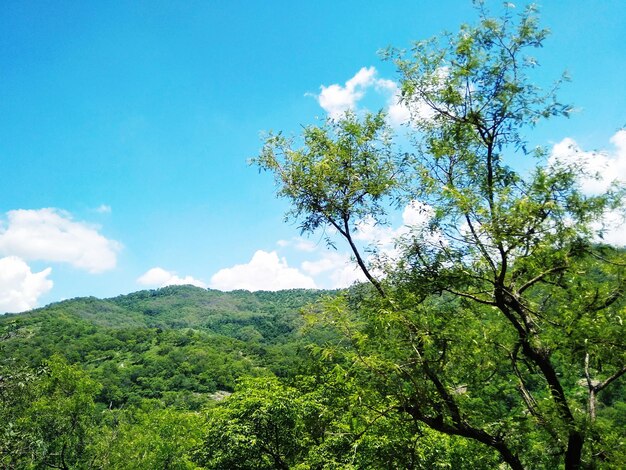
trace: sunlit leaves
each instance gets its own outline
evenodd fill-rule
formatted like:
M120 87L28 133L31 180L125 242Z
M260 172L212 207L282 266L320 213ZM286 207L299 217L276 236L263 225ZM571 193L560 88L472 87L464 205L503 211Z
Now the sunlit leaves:
M349 112L338 121L330 120L321 126L311 126L304 129L302 136L303 147L299 148L296 142L279 134L271 134L266 140L261 154L254 162L262 169L272 171L279 186L278 194L289 199L293 205L289 215L300 218L302 231L311 232L318 228L331 226L342 231L367 215L378 220L384 218L385 210L384 201L398 184L398 173L391 149L391 143L383 114L367 114L363 120Z
M536 167L528 171L518 163L529 158L523 133L546 118L568 115L572 108L556 99L559 82L545 93L530 80L537 63L529 53L542 45L548 31L540 27L533 6L517 14L510 5L499 19L489 15L482 2L476 2L481 17L476 25L463 25L459 32L415 43L409 54L391 48L384 55L398 66L403 103L411 112L410 128L415 150L391 173L383 171L370 179L371 167L358 165L366 157L383 169L390 160L387 146L363 153L358 145L345 145L346 130L350 142L358 141L369 122L357 123L351 114L326 126L305 129L303 135L304 147L299 150L283 138L270 137L258 162L276 175L280 195L291 199L291 216L301 219L304 232L330 224L348 241L359 264L377 291L369 295L366 290L329 302L320 319L343 336L320 357L347 362L362 388L379 396L380 404L445 434L463 436L493 448L511 468L595 465L595 450L606 444L595 429L597 394L606 392L625 373L622 330L616 319L624 308L624 253L597 246L596 231L604 213L621 205L623 189L612 188L604 194L588 196L580 191L580 168L560 166L545 161L545 151L537 151ZM369 217L378 222L384 213L377 199L393 187L395 199L406 202L416 200L430 207L429 234L414 229L395 241L399 259L386 265L382 283L370 277L351 238L351 221ZM361 201L351 197L363 190L367 197Z

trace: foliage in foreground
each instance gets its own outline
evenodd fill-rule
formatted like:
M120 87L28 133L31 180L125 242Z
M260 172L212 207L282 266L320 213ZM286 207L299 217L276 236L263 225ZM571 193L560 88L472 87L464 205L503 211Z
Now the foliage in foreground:
M537 62L527 52L542 45L547 31L540 28L532 7L515 17L510 9L501 19L490 18L479 3L482 21L476 26L463 26L458 34L416 43L410 56L392 49L386 54L399 68L403 104L412 112L408 130L415 145L411 153L395 152L383 114L359 116L349 112L343 118L304 129L301 146L279 134L269 136L256 164L275 174L279 195L291 201L290 216L300 220L303 233L331 227L346 240L373 290L362 295L336 299L325 307L323 321L340 329L345 340L329 352L354 365L356 382L364 394L378 396L376 409L386 417L396 416L446 436L457 436L497 453L511 469L546 468L618 467L626 462L622 419L614 411L599 412L624 392L620 382L626 372L626 345L622 317L625 312L626 252L599 244L605 213L623 208L624 188L617 182L599 196L581 193L580 180L589 177L580 166L549 160L541 148L530 156L521 132L549 117L568 115L570 107L559 102L552 91L545 94L528 79ZM363 253L377 248L358 246L360 223L384 225L390 203L406 205L421 217L396 242L395 252L367 258ZM508 165L515 160L534 160L534 169L523 173Z
M516 20L510 12L497 21L483 12L479 26L464 26L459 34L416 44L411 58L392 50L387 54L399 67L404 103L411 111L412 152L397 153L383 114L346 117L304 130L302 148L278 134L269 138L257 163L276 174L280 194L293 202L291 216L301 219L304 232L332 226L348 243L370 283L335 295L308 308L305 332L296 311L306 303L320 300L322 294L306 291L225 294L186 286L143 292L104 301L82 299L61 303L41 311L0 318L0 465L4 468L346 469L499 468L622 468L626 459L626 404L624 327L626 251L599 244L596 235L604 213L622 204L622 189L616 185L604 194L589 197L578 190L581 168L545 162L545 152L537 152L534 170L522 174L506 164L513 158L530 159L520 132L547 117L570 112L550 94L542 95L526 76L535 63L524 52L542 44L545 34L530 9ZM404 231L393 254L368 258L357 240L359 223L384 223L390 203L406 204L422 218ZM235 392L219 403L211 393L219 389Z
M340 366L335 366L320 377L300 377L296 386L286 385L276 380L256 379L244 381L230 398L209 411L208 431L196 455L196 461L208 469L356 469L492 468L497 461L493 454L486 453L470 443L468 448L453 438L443 438L399 415L378 413L368 397L360 395L361 389L355 385L349 373Z
M57 468L62 469L144 469L155 468L184 469L197 468L189 461L189 453L199 438L203 420L197 413L169 408L157 403L144 402L142 407L131 407L126 410L110 410L97 405L96 399L101 386L78 367L69 365L60 357L53 357L37 370L0 367L0 468L17 469Z

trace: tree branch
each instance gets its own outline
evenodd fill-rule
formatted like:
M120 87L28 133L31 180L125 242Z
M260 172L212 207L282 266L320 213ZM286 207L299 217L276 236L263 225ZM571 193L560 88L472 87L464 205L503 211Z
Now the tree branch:
M498 306L495 302L483 299L482 299L471 294L456 291L449 288L442 289L454 295L461 297L470 299L478 303L485 305L494 306Z
M349 226L349 220L346 215L343 219L343 227L339 226L332 218L328 218L329 222L333 225L348 242L353 253L360 268L368 280L376 289L382 298L386 298L386 294L383 289L379 281L372 276L367 266L362 258L358 249L352 239Z
M626 365L619 370L611 376L599 384L595 386L596 392L602 391L605 388L620 377L626 373Z
M518 295L522 294L526 290L550 274L564 270L568 267L565 265L560 265L562 266L557 266L549 269L541 273L525 283L525 284L518 289Z

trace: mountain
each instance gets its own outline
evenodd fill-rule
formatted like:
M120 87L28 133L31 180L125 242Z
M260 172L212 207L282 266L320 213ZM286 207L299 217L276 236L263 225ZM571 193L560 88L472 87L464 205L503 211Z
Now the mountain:
M4 364L15 363L35 367L54 356L60 356L71 364L78 364L103 386L97 400L109 406L119 406L151 398L197 410L216 390L231 391L240 376L286 375L298 367L300 309L334 292L307 290L288 290L276 292L255 292L243 291L223 292L190 286L171 286L155 290L147 290L108 299L80 298L58 302L42 308L19 314L7 314L0 317L0 359Z

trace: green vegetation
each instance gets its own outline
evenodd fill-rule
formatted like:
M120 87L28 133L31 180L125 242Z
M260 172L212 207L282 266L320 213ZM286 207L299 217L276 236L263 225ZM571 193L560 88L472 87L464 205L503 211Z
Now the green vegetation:
M458 34L416 44L410 57L391 49L385 55L399 67L403 103L411 110L412 153L397 151L383 113L360 117L354 114L304 129L301 141L271 134L255 163L276 175L278 194L292 203L289 216L300 221L304 233L331 227L346 241L369 282L344 291L220 292L185 286L140 292L107 300L74 299L27 313L0 317L0 460L3 468L51 468L230 469L623 468L626 463L626 347L623 320L626 309L626 252L599 243L595 232L604 212L622 205L623 187L593 197L579 192L580 171L577 167L547 163L544 149L529 155L521 133L545 118L570 112L552 93L542 94L528 78L535 64L526 53L541 45L546 35L530 9L518 18L491 19L483 12L478 26L464 26ZM393 255L360 245L355 235L362 220L384 225L392 206L411 205L424 219L404 232ZM533 169L522 172L506 164L514 158L528 160Z
M188 286L179 286L141 292L106 300L90 298L69 300L27 313L0 317L0 453L3 468L194 468L191 457L205 430L204 409L211 409L218 398L229 395L241 377L294 376L303 365L298 355L307 344L298 330L304 323L298 311L303 307L332 292L293 290L274 293L241 291L225 293Z
M216 390L232 391L238 377L270 374L284 375L295 366L295 352L300 348L297 331L302 322L298 309L320 298L322 292L301 290L284 291L279 293L241 291L230 293L205 290L187 285L140 292L107 300L90 298L65 301L23 315L7 315L0 318L1 352L5 358L18 358L25 365L35 367L54 355L58 355L70 363L78 363L102 386L97 400L113 408L151 398L162 400L167 404L180 405L190 409L199 409Z
M522 133L548 117L568 115L570 107L559 102L554 91L544 93L529 80L536 62L527 54L541 45L546 35L530 7L518 18L509 13L497 20L482 14L479 26L464 26L459 33L415 44L410 55L391 49L384 55L398 66L403 102L411 111L412 155L393 150L383 114L359 116L348 113L341 119L306 128L300 141L270 134L256 164L275 174L279 195L292 203L289 216L301 220L303 233L333 227L347 243L374 290L359 297L341 296L326 304L321 321L342 331L344 341L328 350L349 364L362 395L378 397L374 405L380 415L412 420L416 427L478 443L513 469L536 468L619 466L626 463L625 436L613 411L598 413L624 391L618 380L626 371L626 353L623 324L626 254L596 242L604 212L621 208L625 190L615 185L601 195L584 195L578 188L583 171L574 165L548 161L545 149L529 154ZM390 204L409 204L424 217L396 243L397 254L379 253L368 261L363 253L376 252L376 247L360 247L355 241L362 220L384 226ZM508 165L512 160L529 161L534 167L524 173Z

